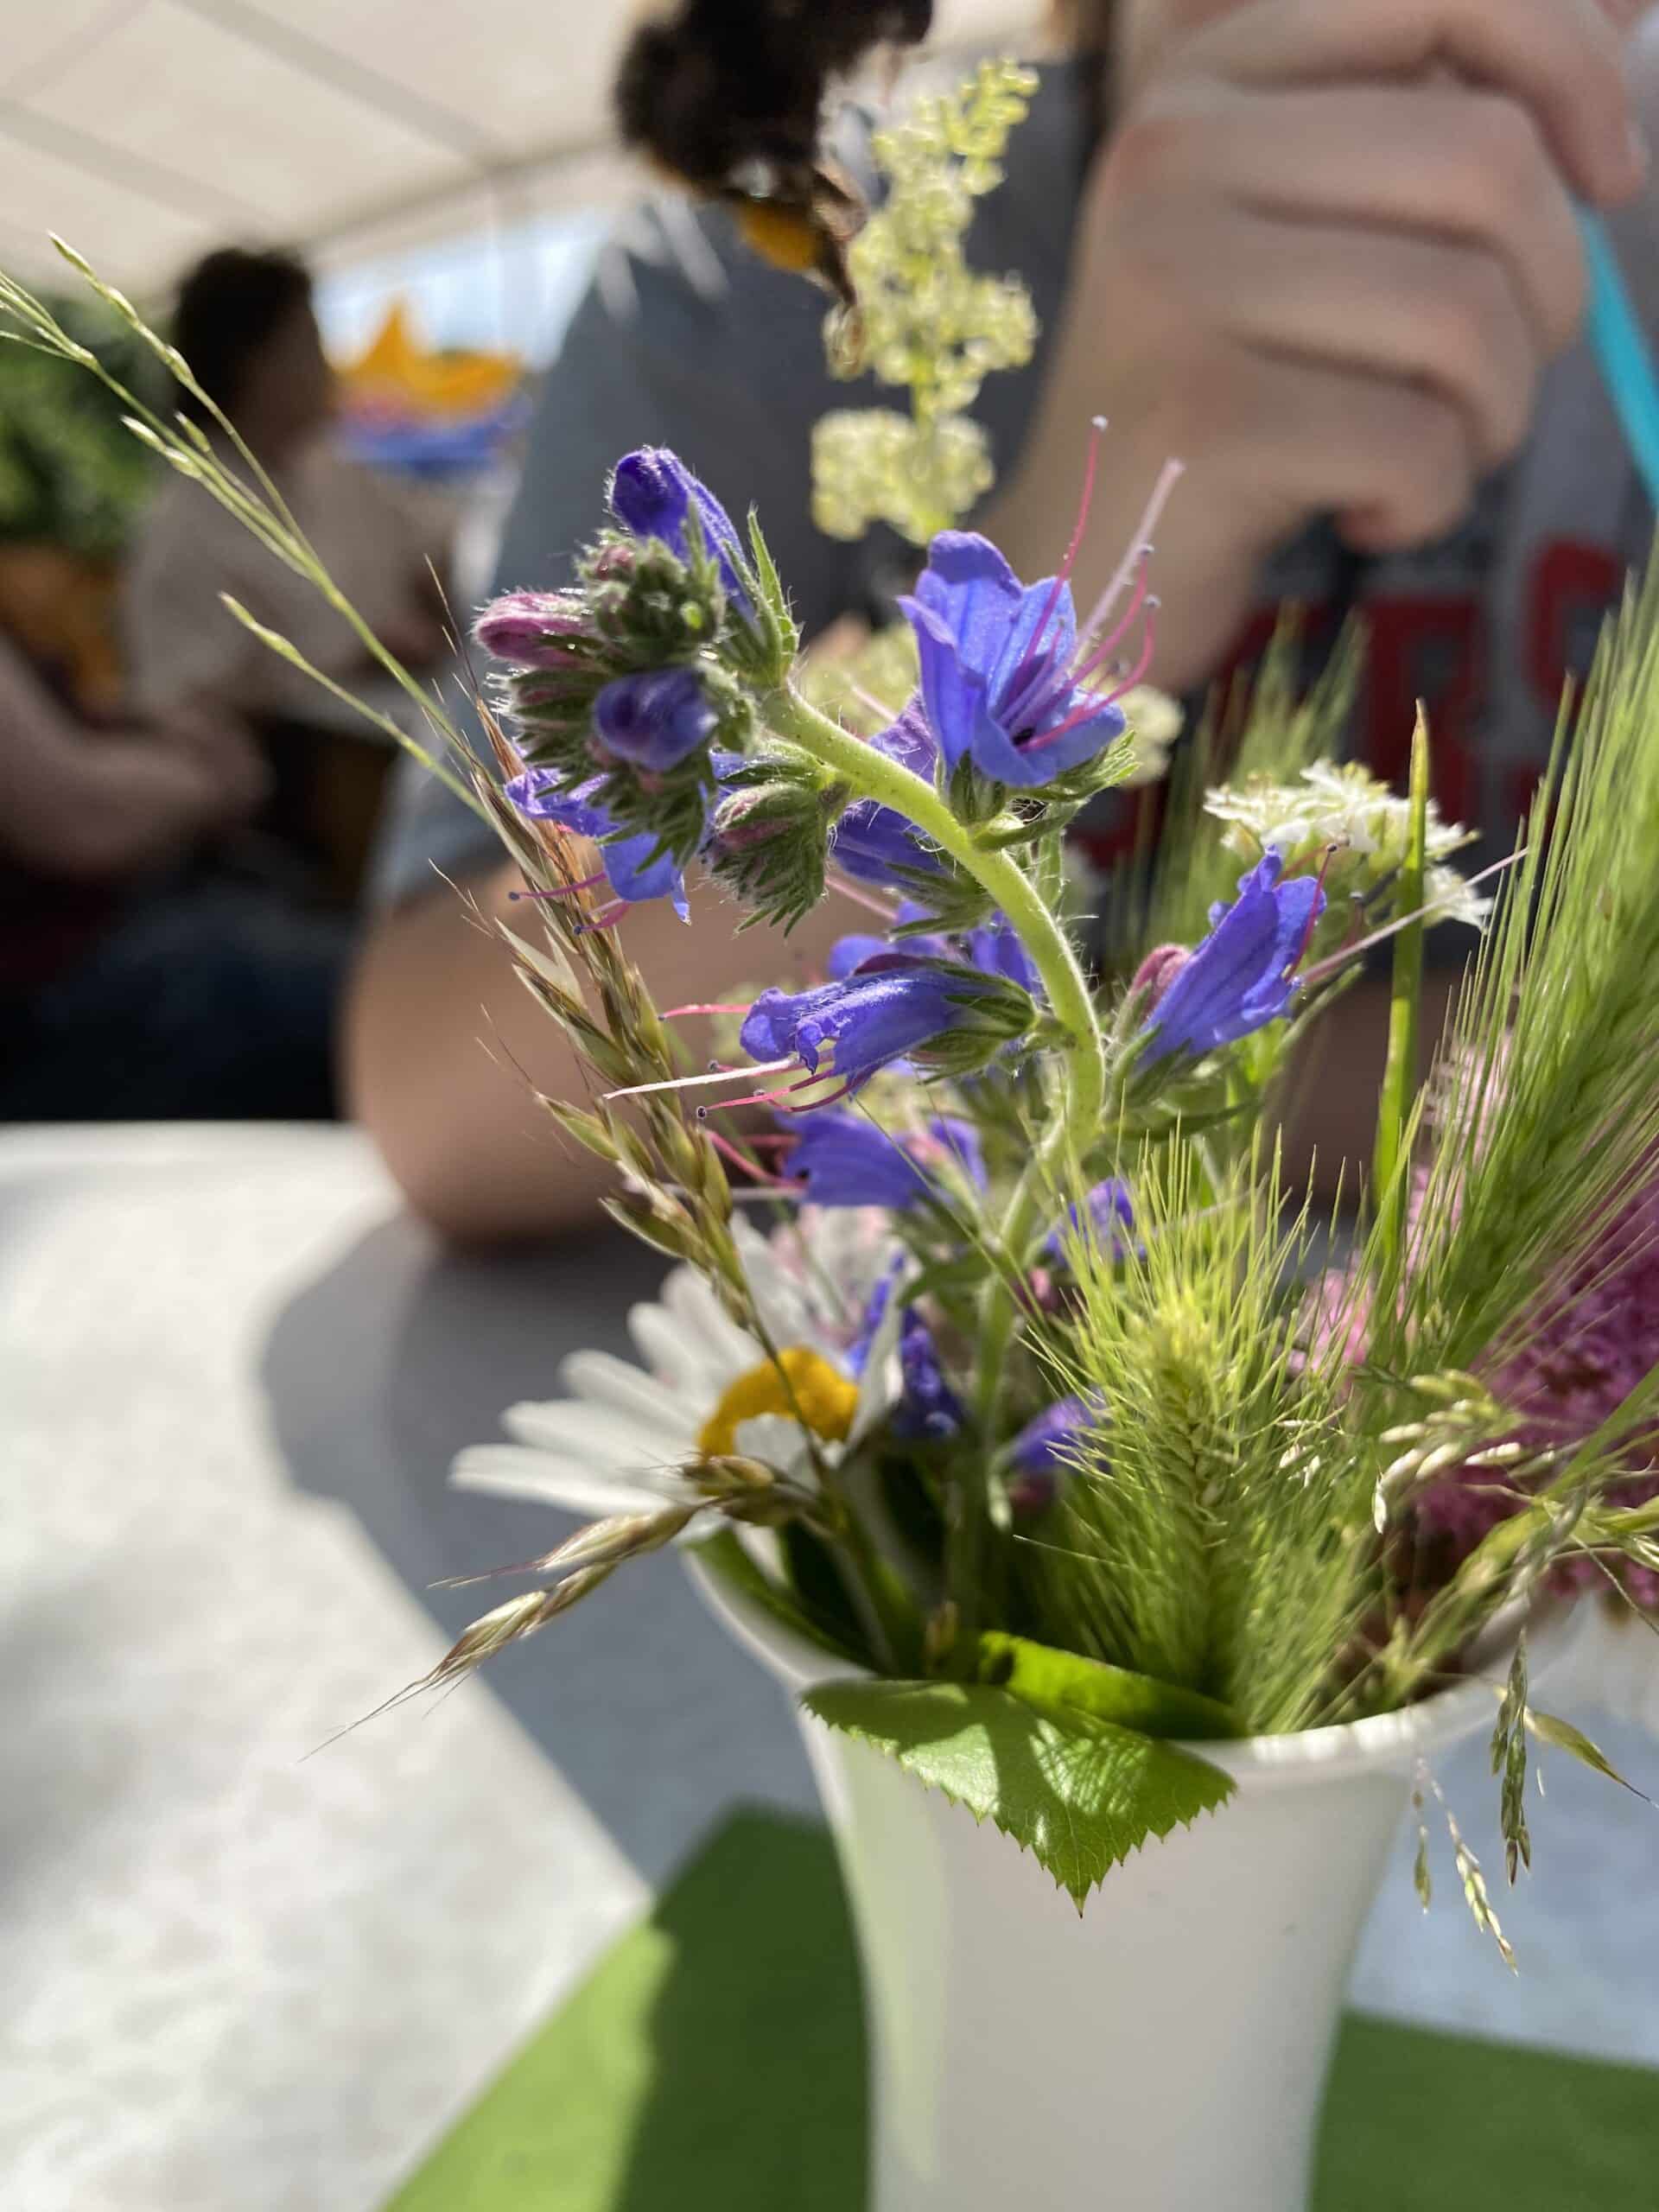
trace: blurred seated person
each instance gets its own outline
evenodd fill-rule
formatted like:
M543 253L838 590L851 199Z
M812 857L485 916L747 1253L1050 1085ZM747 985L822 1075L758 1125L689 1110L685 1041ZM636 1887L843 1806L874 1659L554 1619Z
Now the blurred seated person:
M259 808L269 782L258 750L240 727L185 715L167 727L91 728L61 703L15 645L0 638L0 1120L321 1117L333 1113L330 1037L346 939L343 924L296 911L270 891L208 866L210 855Z
M1626 0L1063 0L1063 39L1008 149L1002 188L979 203L970 259L1027 280L1042 335L1031 366L989 381L977 406L1001 471L983 528L1023 577L1051 570L1076 511L1089 418L1109 417L1112 442L1071 581L1083 607L1110 575L1165 459L1182 455L1190 474L1158 528L1158 684L1198 695L1294 600L1327 634L1350 609L1367 616L1374 643L1356 716L1356 751L1396 779L1419 697L1428 700L1446 811L1506 845L1548 752L1562 684L1650 541L1651 516L1581 332L1585 282L1573 200L1610 207L1646 326L1659 329L1659 195L1641 137L1659 130L1659 14ZM736 517L754 502L806 632L890 604L894 547L831 543L810 525L811 425L848 396L824 367L822 298L741 248L728 211L661 204L639 212L613 241L545 382L499 572L501 588L556 586L599 523L605 472L632 446L671 445ZM415 1208L458 1238L538 1235L593 1217L593 1163L553 1139L524 1080L568 1096L580 1082L569 1051L451 886L505 920L513 879L492 835L435 785L411 779L378 870L382 906L355 976L345 1031L351 1099ZM795 974L855 917L821 908L786 948L733 935L715 898L686 931L660 902L629 912L626 942L664 1005ZM1386 1027L1386 984L1361 982L1321 1026L1319 1064L1294 1135L1328 1179L1370 1139Z
M240 718L264 734L283 779L305 732L348 737L356 773L340 772L340 747L312 743L310 756L321 759L327 804L373 810L389 755L361 719L259 643L219 602L228 593L322 671L401 721L413 714L404 694L384 678L354 633L310 587L261 545L199 486L170 475L141 525L130 562L124 608L124 643L135 701L141 713L167 719L184 711ZM415 672L441 666L448 654L441 596L427 565L431 524L391 482L344 457L329 435L334 395L304 264L283 252L226 248L209 254L183 280L171 334L203 390L236 426L345 593L385 643ZM186 393L181 404L203 424L227 466L245 475L245 467L202 406Z

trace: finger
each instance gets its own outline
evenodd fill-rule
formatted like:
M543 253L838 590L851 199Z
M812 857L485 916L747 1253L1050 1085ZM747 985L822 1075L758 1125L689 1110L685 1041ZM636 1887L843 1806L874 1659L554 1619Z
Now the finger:
M1534 122L1522 106L1501 95L1438 86L1335 88L1201 99L1153 100L1127 126L1113 158L1138 168L1142 183L1155 190L1162 175L1267 214L1361 224L1489 246L1507 266L1543 353L1552 354L1568 344L1579 327L1586 293L1583 255L1572 203Z
M1344 517L1354 543L1368 551L1382 552L1433 542L1454 528L1471 505L1480 470L1462 410L1427 388L1359 370L1278 357L1241 346L1218 351L1184 437L1192 487L1251 518L1258 506L1263 531L1278 534L1313 513L1332 512Z
M1256 349L1426 384L1463 411L1478 461L1490 469L1517 450L1529 426L1542 356L1513 284L1499 258L1482 248L1412 235L1317 223L1293 223L1195 202L1147 229L1154 276L1198 323Z
M1529 110L1573 186L1595 200L1618 200L1637 190L1645 173L1645 154L1633 130L1624 67L1624 37L1596 0L1252 0L1208 28L1188 48L1188 60L1243 86L1309 84L1380 77L1416 77L1437 66L1507 92Z

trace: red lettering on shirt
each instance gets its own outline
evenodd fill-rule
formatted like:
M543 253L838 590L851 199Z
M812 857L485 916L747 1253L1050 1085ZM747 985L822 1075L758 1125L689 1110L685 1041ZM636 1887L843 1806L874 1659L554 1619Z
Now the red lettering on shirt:
M1529 580L1523 617L1523 634L1527 675L1544 714L1554 716L1569 677L1582 678L1586 671L1581 655L1586 630L1591 632L1619 596L1624 575L1620 564L1606 549L1568 538L1548 542L1535 562Z

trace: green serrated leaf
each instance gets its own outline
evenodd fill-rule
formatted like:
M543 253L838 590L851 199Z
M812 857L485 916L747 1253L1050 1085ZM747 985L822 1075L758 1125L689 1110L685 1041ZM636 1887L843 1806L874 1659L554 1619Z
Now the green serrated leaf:
M1002 1688L1038 1711L1065 1723L1079 1713L1162 1739L1210 1740L1236 1739L1245 1732L1236 1714L1220 1702L1139 1673L1009 1634L990 1630L978 1637L976 1671L979 1682Z
M980 1821L987 1819L1039 1862L1079 1906L1110 1870L1152 1836L1162 1837L1223 1804L1233 1791L1232 1779L1197 1756L1109 1722L1076 1713L1061 1723L994 1687L950 1682L859 1681L832 1683L807 1693L802 1702L817 1718L893 1758L918 1781L937 1789Z
M1541 1743L1569 1753L1598 1773L1649 1803L1653 1802L1614 1768L1595 1744L1573 1725L1556 1716L1542 1713L1529 1706L1525 1712L1526 1726Z
M694 1546L696 1556L717 1581L761 1608L777 1623L842 1662L864 1663L863 1656L849 1649L789 1592L766 1575L732 1530L724 1529Z

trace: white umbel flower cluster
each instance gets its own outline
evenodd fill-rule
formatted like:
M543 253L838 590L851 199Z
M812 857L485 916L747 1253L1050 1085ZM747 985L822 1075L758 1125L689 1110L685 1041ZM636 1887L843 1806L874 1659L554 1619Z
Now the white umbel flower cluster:
M1332 855L1326 881L1332 902L1370 890L1394 875L1404 862L1409 831L1410 805L1359 764L1321 762L1306 767L1296 783L1282 785L1255 777L1239 785L1212 789L1205 795L1205 810L1227 826L1223 843L1246 861L1255 862L1269 846L1280 852L1287 874L1305 873ZM1471 842L1471 833L1459 824L1444 822L1433 799L1428 803L1425 907L1433 918L1482 927L1492 903L1475 890L1449 861L1452 855Z

